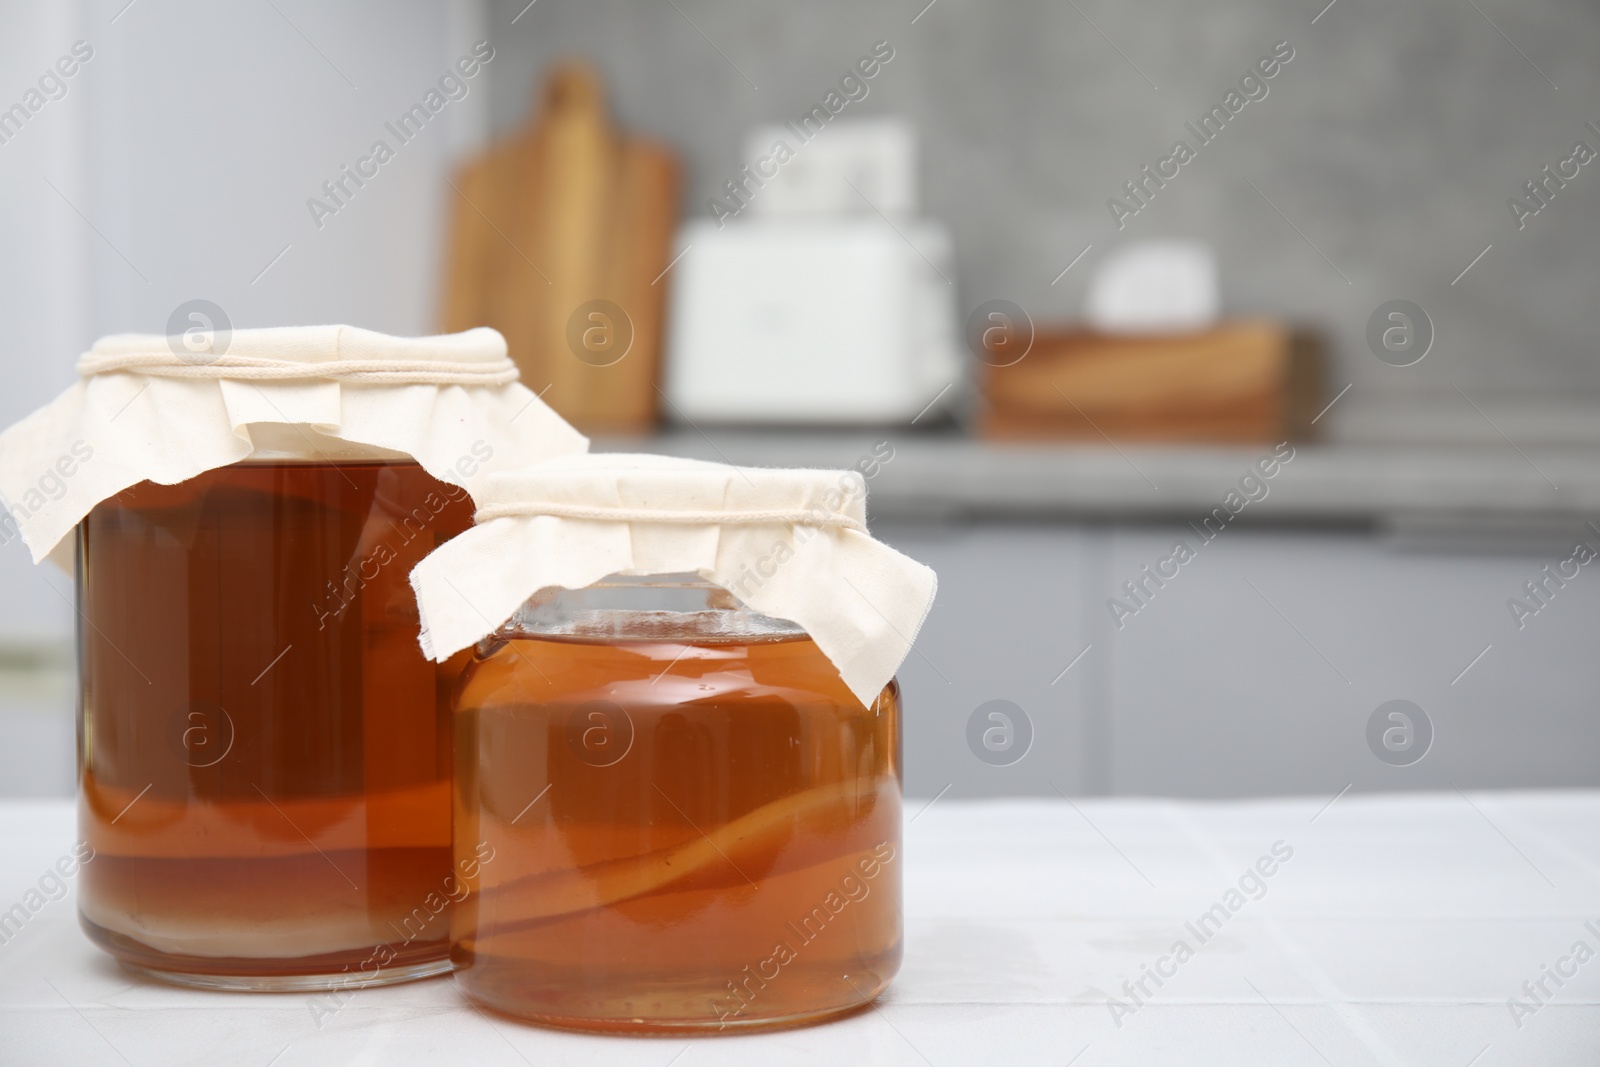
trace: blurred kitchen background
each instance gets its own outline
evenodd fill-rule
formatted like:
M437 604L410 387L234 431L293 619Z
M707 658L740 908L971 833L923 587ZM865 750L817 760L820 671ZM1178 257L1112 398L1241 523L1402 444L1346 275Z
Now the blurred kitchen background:
M68 386L76 356L101 334L187 327L190 301L211 301L235 327L342 322L408 335L486 322L507 332L528 384L608 447L758 464L856 466L868 475L874 531L940 572L940 599L905 669L907 789L917 797L1068 793L1209 796L1600 784L1600 571L1577 561L1576 544L1600 545L1600 370L1593 323L1600 262L1599 170L1574 145L1600 149L1600 8L1581 0L1298 0L733 3L729 0L413 0L324 4L303 0L35 0L0 8L0 399L8 424ZM0 548L0 796L72 792L72 584L11 541Z

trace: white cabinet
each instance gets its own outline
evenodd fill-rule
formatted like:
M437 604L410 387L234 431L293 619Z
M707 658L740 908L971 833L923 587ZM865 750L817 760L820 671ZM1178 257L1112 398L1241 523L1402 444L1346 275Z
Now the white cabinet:
M1592 652L1600 624L1600 570L1583 569L1519 630L1507 605L1551 558L1397 553L1372 535L1229 529L1210 543L1114 635L1112 779L1116 792L1226 795L1375 789L1592 785L1600 780L1600 720L1595 716L1600 660ZM1369 750L1366 722L1378 706L1395 698L1413 701L1434 727L1431 749L1410 766L1389 766ZM1167 549L1182 530L1124 530L1115 535L1108 585L1114 586Z
M1084 579L1099 535L1076 528L1047 525L881 525L873 527L876 535L937 570L940 582L937 599L914 650L899 673L906 701L904 744L907 789L913 796L932 797L949 785L949 796L1054 795L1052 784L1069 794L1098 790L1086 769L1085 753L1103 749L1093 716L1084 715L1105 650L1097 647L1062 674L1087 645L1093 596ZM995 700L1009 701L1021 708L1032 728L1032 746L1020 760L1006 765L987 763L974 754L967 737L969 719L980 706ZM984 729L1005 725L987 719ZM921 805L913 802L907 810L913 816Z
M1226 529L1159 587L1145 578L1146 603L1118 629L1106 601L1170 553L1179 536L1198 547L1200 538L1185 527L979 524L881 526L881 536L940 571L940 599L902 676L907 691L906 752L908 790L930 797L950 782L952 795L1052 794L1051 782L1068 792L1223 796L1427 788L1431 789L1600 785L1600 654L1600 569L1583 568L1519 629L1506 603L1557 556L1403 553L1375 534L1272 527ZM973 708L996 697L1021 704L1035 723L1034 749L1012 767L988 767L971 754L964 731ZM1386 764L1368 747L1367 722L1379 705L1396 698L1415 702L1433 725L1432 747L1409 767ZM1056 674L1089 645L1091 651L1054 685Z

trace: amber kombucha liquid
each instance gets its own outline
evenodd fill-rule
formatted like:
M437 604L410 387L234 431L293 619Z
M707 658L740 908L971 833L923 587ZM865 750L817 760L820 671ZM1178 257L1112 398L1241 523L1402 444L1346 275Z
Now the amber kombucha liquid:
M870 708L860 705L810 638L608 640L521 637L488 644L463 675L456 717L456 847L458 864L485 855L472 894L453 914L453 953L467 995L496 1010L558 1026L606 1030L728 1029L792 1025L863 1007L888 985L901 959L899 695L893 682Z
M440 667L422 658L409 572L433 547L471 525L471 499L410 463L238 464L174 486L141 484L96 507L80 528L81 830L96 855L82 870L82 923L95 941L130 966L191 984L268 989L390 981L446 968L451 867L448 693L465 659Z

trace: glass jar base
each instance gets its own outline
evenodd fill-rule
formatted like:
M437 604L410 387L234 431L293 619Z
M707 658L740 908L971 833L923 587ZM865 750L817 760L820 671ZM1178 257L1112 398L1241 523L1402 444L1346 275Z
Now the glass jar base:
M336 989L342 991L399 984L448 974L454 969L449 960L439 960L402 967L387 968L368 978L356 979L339 974L276 975L266 976L225 975L163 970L137 965L124 960L118 960L123 969L133 974L168 984L211 991L241 992L288 993L300 992L321 993Z
M864 976L850 984L854 987L847 996L833 1003L775 1005L762 1011L758 1002L724 1015L657 1012L651 1015L627 1016L625 1005L680 1005L703 998L686 996L681 989L617 990L592 999L546 989L547 996L533 995L526 986L498 990L473 983L465 974L456 981L461 991L473 1004L505 1017L542 1027L575 1032L648 1035L683 1034L705 1035L745 1033L799 1028L853 1016L869 1009L890 984L893 968L886 976Z
M251 959L180 956L157 952L125 936L105 929L79 916L81 924L93 943L114 957L120 966L130 973L167 984L214 991L281 993L300 992L322 993L392 985L448 974L455 969L443 941L415 947L384 966L373 968L373 950L294 959Z
M847 1018L869 1010L871 1002L835 1007L793 1015L734 1019L723 1022L713 1019L703 1021L679 1020L574 1018L507 1011L479 998L468 996L469 1000L480 1007L518 1022L566 1032L595 1034L676 1035L713 1036L720 1033L731 1035L801 1028Z

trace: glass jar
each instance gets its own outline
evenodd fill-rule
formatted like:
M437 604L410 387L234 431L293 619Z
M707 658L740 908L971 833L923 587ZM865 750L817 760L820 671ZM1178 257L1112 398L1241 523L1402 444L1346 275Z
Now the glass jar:
M484 1007L554 1026L609 1031L752 1029L800 1024L859 1009L888 987L902 960L900 691L893 680L865 707L803 628L744 608L725 590L692 576L611 577L583 590L546 590L480 644L460 680L455 701L455 844L457 865L474 891L452 912L452 950L462 991Z
M297 432L294 441L173 486L144 482L96 505L79 527L80 697L80 826L96 858L84 867L79 900L82 925L93 940L130 969L180 984L227 989L288 990L392 983L448 970L448 904L458 894L450 850L450 762L448 696L466 655L435 665L417 647L418 615L407 574L434 547L471 526L473 504L464 489L434 479L409 457Z

